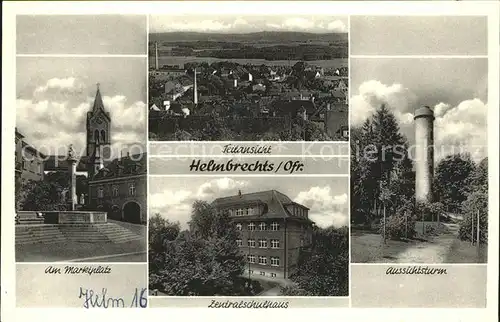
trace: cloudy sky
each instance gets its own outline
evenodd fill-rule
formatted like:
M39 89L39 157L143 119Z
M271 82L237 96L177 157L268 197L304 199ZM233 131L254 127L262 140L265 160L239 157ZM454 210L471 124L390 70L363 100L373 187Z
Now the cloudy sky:
M351 16L350 26L351 32L351 54L356 55L465 55L487 55L487 17L475 16L403 16Z
M17 57L16 99L16 125L28 142L43 152L50 154L65 154L68 145L72 143L78 155L85 147L85 139L86 113L91 110L96 92L96 83L100 83L100 88L105 107L111 115L112 147L115 157L127 145L137 144L144 147L146 140L146 58L49 58Z
M132 15L38 15L34 16L17 16L16 37L18 54L146 54L146 47L147 20L145 15L138 16Z
M274 189L283 193L293 200L310 208L309 218L321 227L347 225L348 221L348 179L341 177L302 177L298 180L292 177L275 177L271 180L265 177L213 177L209 178L191 177L149 177L149 214L159 213L166 218L172 221L178 221L183 228L187 228L187 223L190 219L192 203L196 200L204 200L210 202L219 197L237 195L239 189L244 193L249 193Z
M245 33L265 31L297 31L318 33L341 32L347 32L347 28L348 24L346 16L266 16L248 16L244 15L238 16L231 15L211 16L190 15L176 16L153 16L149 18L150 32L169 32L178 31L201 32L226 33Z
M427 105L434 109L435 115L435 143L437 151L450 151L451 147L462 146L476 158L480 159L487 156L487 86L488 66L487 59L415 59L411 58L403 59L362 59L351 59L351 126L357 126L363 123L379 105L384 104L392 110L399 122L402 131L412 144L414 140L413 114L415 109Z

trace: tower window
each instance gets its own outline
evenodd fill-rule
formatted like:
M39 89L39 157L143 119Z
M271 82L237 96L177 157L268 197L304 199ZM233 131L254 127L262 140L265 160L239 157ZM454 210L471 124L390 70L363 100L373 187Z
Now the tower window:
M106 132L103 130L101 130L101 142L104 142L102 143L106 142Z
M96 130L94 132L94 140L96 143L99 142L99 132L100 131Z

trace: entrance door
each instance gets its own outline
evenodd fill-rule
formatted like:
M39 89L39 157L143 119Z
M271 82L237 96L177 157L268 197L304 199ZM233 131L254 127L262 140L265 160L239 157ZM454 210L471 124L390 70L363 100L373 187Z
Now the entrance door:
M141 222L141 218L140 213L141 215L141 209L139 204L135 202L131 201L131 202L126 203L123 208L123 220L127 222L135 223L140 224Z

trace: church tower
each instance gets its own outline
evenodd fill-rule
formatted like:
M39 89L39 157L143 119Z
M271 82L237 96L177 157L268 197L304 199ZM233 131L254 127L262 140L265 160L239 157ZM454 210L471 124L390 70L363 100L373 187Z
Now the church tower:
M86 154L88 162L88 174L91 179L97 171L103 167L103 159L109 157L110 145L110 135L111 121L110 114L105 110L100 91L99 84L97 84L97 90L93 105L92 110L87 113L86 129L87 133L86 142Z

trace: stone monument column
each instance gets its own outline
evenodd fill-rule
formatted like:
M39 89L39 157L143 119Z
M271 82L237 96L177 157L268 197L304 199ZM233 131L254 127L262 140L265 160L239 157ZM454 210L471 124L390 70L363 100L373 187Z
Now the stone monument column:
M76 206L78 203L78 198L76 192L76 166L77 162L74 151L72 145L70 145L68 151L67 161L68 163L68 167L70 175L70 182L71 204L71 211L75 211L76 210Z

